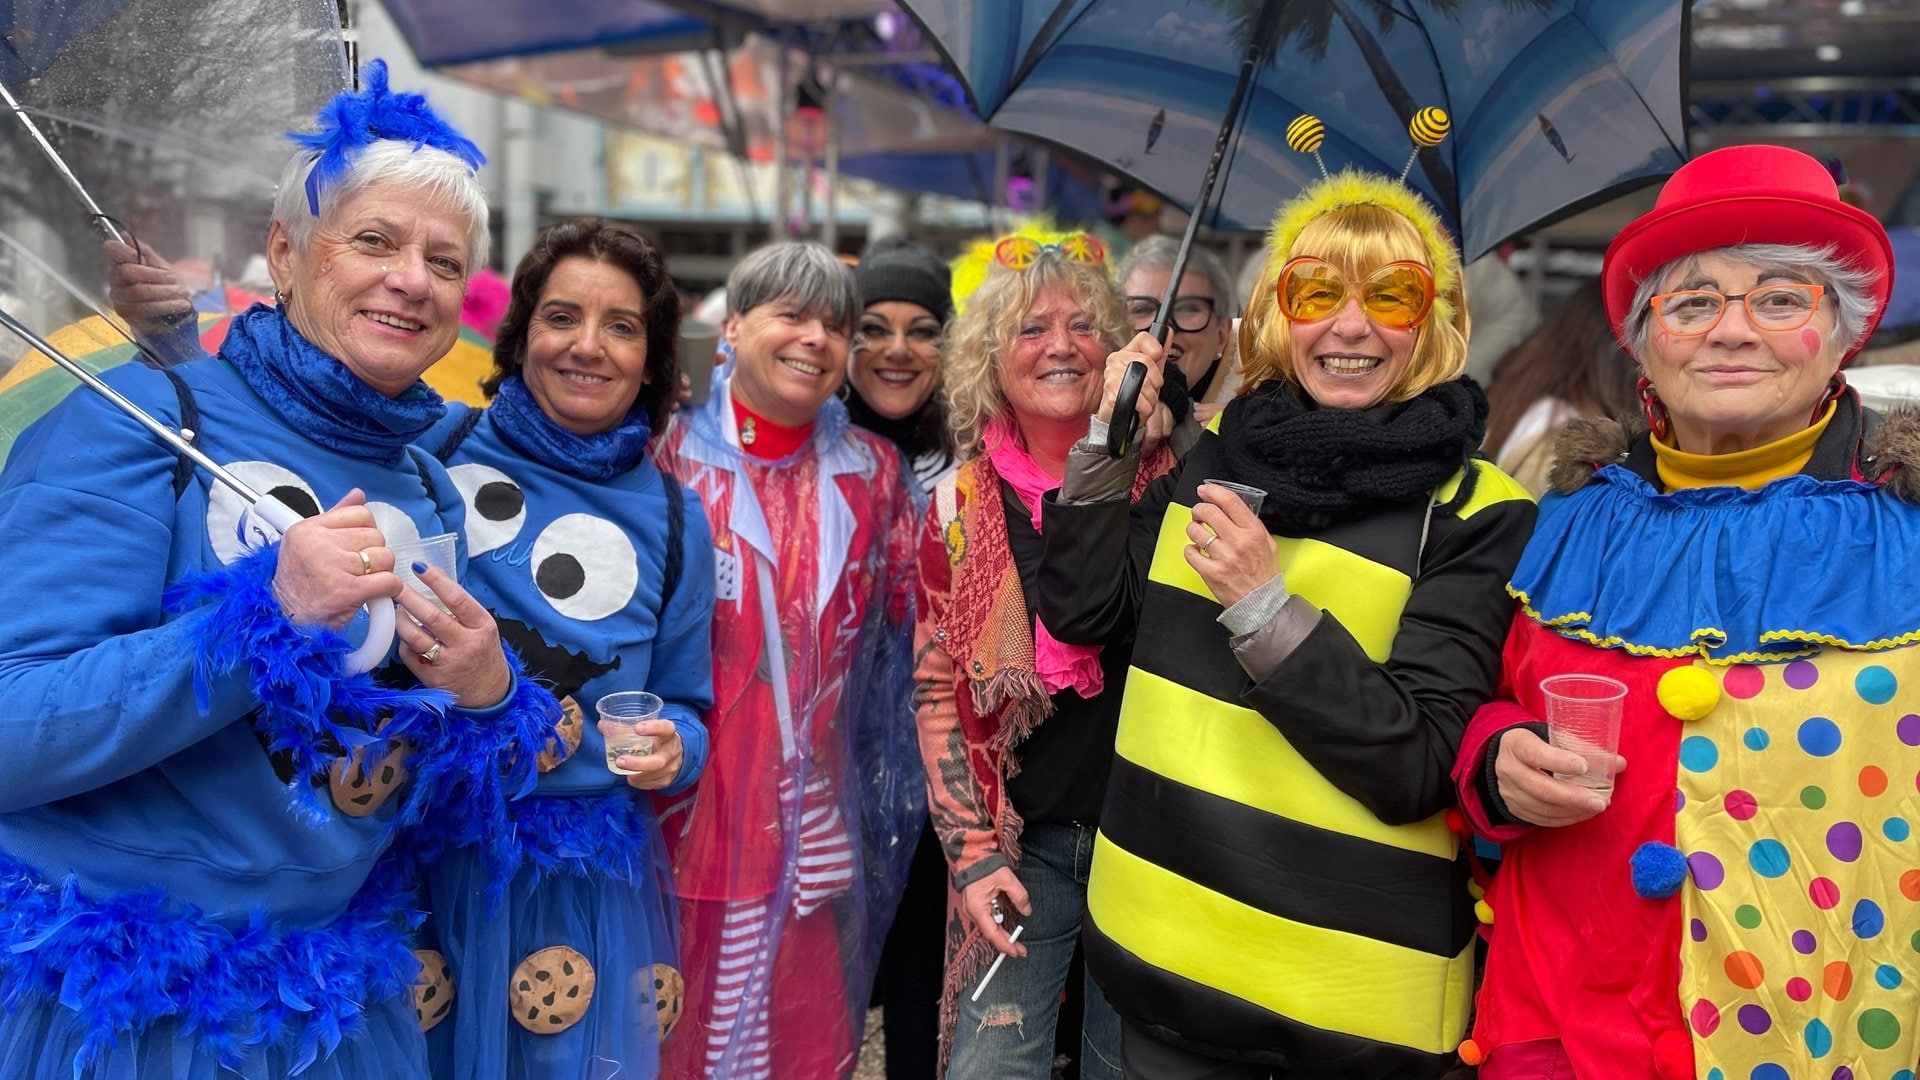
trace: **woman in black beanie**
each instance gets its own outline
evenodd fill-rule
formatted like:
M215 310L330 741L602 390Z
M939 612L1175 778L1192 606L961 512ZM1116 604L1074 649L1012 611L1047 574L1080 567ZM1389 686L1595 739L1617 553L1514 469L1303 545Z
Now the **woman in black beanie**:
M956 464L942 402L935 393L940 384L944 325L952 314L950 274L946 264L924 246L892 236L873 243L854 270L865 306L853 346L847 382L847 403L853 423L893 441L903 454L923 488L928 491Z
M939 395L944 327L952 312L949 268L927 248L901 238L884 238L871 245L854 271L865 305L850 356L846 400L852 422L895 442L925 491L930 491L956 464L943 401ZM873 999L883 1006L887 1080L934 1080L937 1074L938 1015L944 958L946 863L930 828L923 828L900 902L880 959Z

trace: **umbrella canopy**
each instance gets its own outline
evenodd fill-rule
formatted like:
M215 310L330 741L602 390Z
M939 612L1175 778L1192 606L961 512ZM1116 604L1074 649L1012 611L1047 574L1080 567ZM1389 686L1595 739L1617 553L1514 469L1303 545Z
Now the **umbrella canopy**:
M472 0L385 0L384 6L422 65L432 67L497 58L617 44L625 50L670 51L704 45L712 40L713 25L666 5L642 0L568 0L565 18L557 18L550 2L490 3L483 17L477 17Z
M1001 129L1032 135L1107 164L1181 205L1192 205L1250 47L1261 60L1210 222L1228 228L1264 228L1278 205L1320 174L1314 158L1289 148L1286 129L1301 114L1317 116L1326 130L1320 153L1326 165L1398 175L1415 149L1407 128L1418 111L1434 106L1451 114L1452 138L1420 153L1407 181L1435 201L1470 260L1529 228L1669 173L1685 160L1685 118L1681 82L1686 3L1681 0L1196 0L1178 7L1155 0L1017 0L989 6L966 0L900 0L962 78L979 113Z

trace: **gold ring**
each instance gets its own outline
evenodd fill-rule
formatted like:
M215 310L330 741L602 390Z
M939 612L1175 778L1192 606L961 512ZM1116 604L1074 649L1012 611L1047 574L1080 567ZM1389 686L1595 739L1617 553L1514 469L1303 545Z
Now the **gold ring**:
M420 654L420 658L424 663L431 664L435 663L443 651L443 644L436 640L425 653Z
M372 572L372 561L366 549L359 549L357 553L361 561L363 569L362 574L363 576Z

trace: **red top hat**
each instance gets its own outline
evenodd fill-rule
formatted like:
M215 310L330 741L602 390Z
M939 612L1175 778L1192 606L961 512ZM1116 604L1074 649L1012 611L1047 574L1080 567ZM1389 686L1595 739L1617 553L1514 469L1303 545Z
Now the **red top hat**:
M1871 335L1885 309L1892 285L1894 258L1886 231L1871 215L1840 200L1835 182L1823 164L1803 153L1776 145L1741 145L1714 150L1683 165L1665 184L1653 209L1627 226L1608 247L1602 272L1604 299L1609 320L1621 342L1636 287L1646 276L1673 260L1701 251L1745 243L1765 243L1834 246L1835 255L1855 269L1875 275L1868 290L1876 305L1859 340L1841 359L1849 361Z

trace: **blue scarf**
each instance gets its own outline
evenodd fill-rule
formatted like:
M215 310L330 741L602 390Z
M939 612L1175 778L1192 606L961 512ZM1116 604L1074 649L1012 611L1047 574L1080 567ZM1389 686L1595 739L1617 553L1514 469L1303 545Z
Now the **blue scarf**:
M356 377L344 364L302 337L279 310L258 304L233 319L219 354L266 404L296 430L320 445L338 452L391 467L399 463L405 446L417 439L445 415L445 406L438 394L419 381L397 398L391 398Z
M636 467L647 448L651 433L646 411L635 406L620 425L608 431L585 435L577 434L557 425L539 406L517 373L503 380L487 412L495 430L520 454L549 466L591 481L606 481Z

